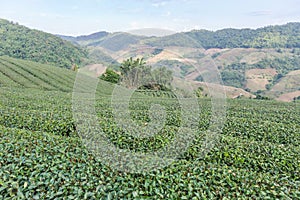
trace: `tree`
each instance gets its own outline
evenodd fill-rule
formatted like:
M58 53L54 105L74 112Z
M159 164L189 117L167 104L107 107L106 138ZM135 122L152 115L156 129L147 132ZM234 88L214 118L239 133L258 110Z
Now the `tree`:
M142 67L146 64L144 60L144 58L138 58L135 60L134 61L132 57L130 57L130 58L122 62L121 67L120 65L121 71L121 72L123 76L126 75L132 70L136 68Z
M166 69L168 68L164 67L161 67L154 70L153 71L151 66L147 65L143 58L137 58L135 61L132 57L128 59L123 61L120 67L121 69L121 79L122 84L130 88L140 88L144 86L146 86L146 88L159 88L156 86L160 85L159 89L160 88L164 88L168 86L171 86L171 82L173 79L172 71ZM160 87L163 86L165 87Z
M106 72L100 76L100 79L113 83L118 83L120 79L120 75L113 70L111 69L106 69Z
M6 55L14 58L18 58L42 63L47 64L52 64L56 66L70 69L74 63L75 64L81 66L84 61L88 59L87 54L87 50L78 46L73 45L73 44L53 35L39 31L27 28L24 26L17 25L16 23L10 23L9 21L0 19L0 33L1 37L0 42L0 55Z
M143 58L137 58L135 61L131 56L130 58L122 62L120 67L121 71L122 79L122 83L128 87L130 87L130 88L138 86L138 85L141 80L141 75L143 74L142 70L146 68L145 65L146 64Z

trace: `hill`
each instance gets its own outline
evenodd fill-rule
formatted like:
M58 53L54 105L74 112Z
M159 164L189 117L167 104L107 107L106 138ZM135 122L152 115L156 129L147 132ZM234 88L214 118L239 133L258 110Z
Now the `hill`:
M273 98L280 99L278 95L282 95L287 93L296 94L300 87L300 80L298 76L294 76L294 79L288 78L290 73L292 73L300 69L300 55L298 49L293 49L283 48L279 50L271 48L265 49L245 48L223 49L209 49L205 50L197 48L173 47L165 47L160 51L145 58L148 63L154 66L165 66L173 70L173 74L177 77L189 81L204 81L197 68L204 67L199 62L204 56L211 56L211 60L218 69L224 85L231 87L242 89L255 95L258 94L267 96ZM279 87L275 85L284 80L288 86L288 84L292 84L293 88L283 87ZM275 96L270 91L275 87L277 92ZM143 50L149 54L150 50ZM152 52L155 52L155 48L152 48ZM293 96L291 99L298 96Z
M33 88L51 91L72 91L75 78L75 72L69 70L63 69L50 65L19 59L17 59L5 56L0 56L0 86L3 87Z
M142 41L142 43L143 43L150 46L161 48L171 46L188 47L201 48L202 46L202 44L198 41L184 33L176 33L174 34L162 37L154 37L148 38Z
M3 19L0 19L0 55L6 55L11 57L34 61L47 64L53 64L58 67L69 68L74 64L80 65L87 57L87 52L82 48L51 34L36 30L31 29Z
M77 37L58 35L60 37L65 40L71 41L72 42L83 46L102 47L112 51L117 51L122 49L128 47L128 45L135 44L139 43L140 40L147 37L141 36L139 36L123 32L109 33L105 31L100 31L102 32L97 32L89 35L77 36Z
M75 44L85 45L89 45L87 44L95 42L102 40L101 39L109 35L109 33L105 31L103 31L99 32L93 33L89 35L83 35L75 37L72 36L58 35L57 36L63 39L71 42Z
M226 101L226 118L215 118L214 114L220 115L219 109L215 110L210 98L198 98L199 109L196 114L194 104L179 105L186 99L171 97L157 98L158 93L154 92L152 97L141 92L134 92L127 105L120 102L112 102L113 85L100 81L94 98L84 91L76 95L82 96L77 103L87 103L77 111L72 103L74 99L73 88L76 72L34 62L2 56L0 62L0 199L62 199L66 197L73 199L223 199L234 199L238 197L242 199L299 199L300 123L299 104L244 99ZM116 120L117 116L126 122L130 119L144 129L139 134L150 130L153 135L145 138L135 137L136 129L128 129L128 123L121 127ZM175 159L169 164L152 162L151 157L142 158L133 164L129 161L139 155L152 155L157 152L164 160ZM162 121L158 130L150 126L152 121L162 119L155 115L154 105L160 105L165 111L165 117ZM159 169L139 172L139 164L154 166ZM129 110L128 115L116 115L113 109L122 109L127 106ZM96 112L97 123L90 122L91 112ZM98 147L98 143L103 151L97 154L91 150ZM189 145L182 152L178 151L186 141ZM224 126L213 126L218 120L224 121ZM83 80L80 89L91 85ZM297 71L288 75L298 75ZM213 139L210 130L214 130ZM189 128L187 121L192 121ZM192 131L195 137L189 136ZM97 66L89 66L93 70ZM95 130L97 135L91 135ZM105 137L105 142L100 141Z
M193 65L206 56L211 56L212 60L218 68L222 79L225 86L237 88L250 92L254 95L258 94L268 96L272 98L283 99L278 97L287 94L292 99L298 95L299 87L288 88L275 86L276 93L270 92L275 85L281 81L283 77L296 70L300 69L300 29L300 23L295 22L282 25L271 26L255 29L224 29L216 31L196 30L159 37L153 36L138 36L127 33L111 33L101 32L93 34L89 36L76 37L78 44L88 48L90 57L95 61L107 65L115 65L130 57L144 57L147 63L156 67L166 66L168 69L172 69L175 76L184 80L199 82L203 81L201 77ZM293 81L291 79L285 79L285 82ZM295 82L299 84L300 80L296 80Z
M266 95L267 93L268 95L283 101L292 101L294 97L296 97L300 96L300 70L296 70L289 73L285 76L283 76L280 80L276 82L272 88L268 91L266 91Z
M294 23L290 23L283 25L269 26L261 28L255 29L232 29L232 28L215 31L199 30L195 30L190 32L186 32L186 34L193 38L201 44L203 48L207 49L212 48L300 48L300 34L299 36L300 29L300 25L299 21Z
M268 26L255 29L237 29L229 28L215 31L201 30L195 30L187 32L177 33L160 37L150 36L137 36L127 33L108 33L104 31L84 36L73 37L61 36L64 39L72 41L82 45L98 45L108 39L111 40L111 36L115 36L116 42L136 44L138 40L142 44L147 44L151 46L162 46L160 47L169 46L194 47L201 47L206 49L217 48L261 48L300 48L300 38L299 34L300 30L300 22L294 22L283 25Z

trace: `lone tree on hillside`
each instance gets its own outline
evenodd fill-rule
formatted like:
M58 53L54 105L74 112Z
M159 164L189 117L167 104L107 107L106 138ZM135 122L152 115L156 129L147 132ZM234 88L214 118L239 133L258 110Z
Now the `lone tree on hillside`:
M138 58L134 60L131 56L129 59L123 61L120 66L120 70L121 74L120 76L114 71L108 68L105 73L100 77L103 80L108 81L114 83L119 83L129 88L151 89L154 90L168 90L168 87L171 87L171 83L173 79L172 71L167 69L166 67L162 67L154 69L153 70L151 66L147 65L143 58Z
M110 83L115 83L115 84L119 82L121 76L118 73L111 69L106 69L106 72L100 76L100 80L101 79L105 81L112 82Z
M122 85L123 83L126 87L133 88L137 88L150 89L161 90L171 86L171 83L173 79L173 76L172 71L167 69L166 67L162 67L154 69L153 70L151 66L147 65L143 58L137 58L135 61L132 57L122 62L121 67L120 65L121 71L121 75Z
M122 62L120 67L121 71L121 78L122 84L130 88L132 88L136 87L141 84L142 81L147 81L145 80L145 76L147 73L151 73L151 68L148 67L150 66L146 66L146 63L143 58L137 58L135 61L131 56L129 59L125 60Z

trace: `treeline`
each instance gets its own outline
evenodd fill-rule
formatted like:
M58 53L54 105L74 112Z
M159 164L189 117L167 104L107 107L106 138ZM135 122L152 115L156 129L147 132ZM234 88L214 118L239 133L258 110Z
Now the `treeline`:
M202 30L195 30L188 32L177 33L161 37L147 37L134 35L126 33L114 33L100 32L85 36L74 37L60 36L64 39L74 42L84 46L100 46L113 51L117 51L128 48L130 45L139 44L144 44L159 48L163 48L169 46L191 47L196 48L203 48L207 49L212 48L300 48L300 22L294 22L283 25L269 26L256 29L237 29L229 28L216 31Z
M194 48L200 48L202 47L201 42L200 42L195 39L184 33L178 33L174 34L162 37L152 37L145 40L143 42L148 45L155 47L161 48L171 46L189 47Z
M219 30L214 32L206 30L196 30L185 33L189 36L193 38L199 42L203 47L207 49L212 48L300 48L300 23L296 22L294 23L289 23L285 25L268 26L263 28L253 29L231 29L233 28Z
M229 28L216 31L200 30L195 30L188 32L182 33L178 33L171 35L163 37L154 37L146 39L144 43L151 46L156 46L160 47L173 46L192 47L197 48L201 47L206 49L213 48L300 48L300 23L296 22L283 25L269 26L261 28L255 29L237 29Z
M11 57L23 59L30 60L42 63L53 64L58 67L69 68L74 64L79 65L87 58L87 52L81 48L73 45L69 42L62 39L51 34L36 30L33 30L28 28L6 20L0 19L0 55L7 55Z

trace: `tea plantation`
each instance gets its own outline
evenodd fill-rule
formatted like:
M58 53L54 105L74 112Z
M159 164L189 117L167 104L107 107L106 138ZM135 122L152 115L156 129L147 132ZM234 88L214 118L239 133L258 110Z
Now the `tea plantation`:
M213 149L203 156L202 151L203 132L209 127L211 115L211 99L199 99L200 110L198 127L196 136L187 150L170 165L152 172L132 173L115 170L89 151L82 142L76 128L72 113L72 93L76 73L71 71L31 62L4 57L0 58L0 199L238 199L300 199L300 115L299 102L285 103L269 101L241 99L237 100L227 100L226 120L219 139ZM169 144L175 136L182 122L180 106L172 94L166 94L135 92L130 102L130 115L137 123L142 125L150 122L148 111L151 103L158 103L166 107L166 121L161 131L149 138L138 138L123 130L115 122L111 104L111 97L114 85L100 81L96 93L96 109L100 125L111 142L117 147L138 152L148 152L157 150Z

